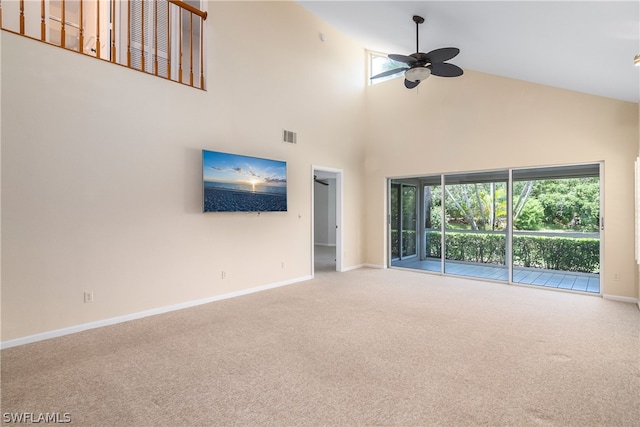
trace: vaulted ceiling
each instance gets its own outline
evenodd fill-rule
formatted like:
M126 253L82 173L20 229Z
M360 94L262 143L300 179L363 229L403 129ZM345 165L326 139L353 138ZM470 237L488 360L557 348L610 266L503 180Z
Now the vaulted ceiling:
M378 52L408 54L415 52L416 46L414 15L419 15L427 19L420 27L420 51L427 52L436 48L452 46L460 48L461 52L452 62L464 69L472 70L633 102L640 102L640 68L633 65L633 57L640 52L640 1L360 1L322 1L296 0L305 8L332 26L348 35L366 49Z

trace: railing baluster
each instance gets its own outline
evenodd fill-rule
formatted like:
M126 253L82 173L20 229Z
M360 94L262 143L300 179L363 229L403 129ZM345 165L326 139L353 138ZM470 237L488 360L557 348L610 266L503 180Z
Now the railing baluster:
M171 3L167 0L167 78L171 80Z
M181 83L183 82L183 78L182 73L183 75L182 66L182 55L183 57L182 50L182 9L180 8L178 12L179 14L179 32L179 61L178 76L179 80L177 80Z
M79 44L78 48L80 53L84 53L84 27L83 23L84 19L84 0L80 0L79 9Z
M96 56L97 58L101 58L100 45L101 44L100 37L100 0L97 0L96 5L97 16L96 19L97 26L96 35Z
M131 10L132 4L131 2L127 2L127 67L131 69Z
M156 1L154 9L154 42L154 73L157 77L158 73L158 4L157 0Z
M61 9L62 7L61 14L61 47L66 48L66 31L65 27L66 19L66 7L65 0L61 0Z
M46 32L45 13L45 0L41 0L41 41L46 41Z
M204 31L204 20L202 17L200 20L200 89L204 89L204 52L203 47L204 49L204 42L203 44L204 39L203 35Z
M21 35L24 35L25 31L25 25L24 6L24 0L20 0L20 9L19 26L19 30Z
M145 53L146 53L144 41L145 39L144 13L144 8L145 0L141 0L141 63L142 71L146 71L145 60Z
M116 7L115 0L111 0L111 21L112 25L111 34L111 62L116 63L116 45L115 41L116 37L116 29L115 25L116 19Z
M190 81L190 86L193 86L193 33L193 13L190 13L190 22L189 26L190 32Z

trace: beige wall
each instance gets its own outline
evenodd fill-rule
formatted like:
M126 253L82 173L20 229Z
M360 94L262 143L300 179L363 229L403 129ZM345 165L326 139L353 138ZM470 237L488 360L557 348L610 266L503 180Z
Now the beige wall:
M367 108L366 197L367 263L382 265L386 264L385 203L385 182L387 177L405 176L462 171L478 171L513 167L554 165L604 161L604 210L606 229L604 239L603 294L632 299L637 297L637 269L634 262L633 215L633 163L638 150L638 104L567 91L471 71L467 71L464 76L455 79L431 78L420 85L418 91L406 91L398 79L367 87ZM613 281L614 273L619 273L621 280Z
M344 268L362 264L362 139L364 119L365 51L292 2L209 2L207 92L200 91L4 32L2 38L2 341L256 287L309 277L311 273L311 167L320 165L344 170ZM288 213L254 214L201 214L201 149L208 149L288 161L289 209ZM282 128L298 132L297 146L281 143ZM84 290L94 291L95 303L83 304ZM326 33L326 42L320 41L319 32Z

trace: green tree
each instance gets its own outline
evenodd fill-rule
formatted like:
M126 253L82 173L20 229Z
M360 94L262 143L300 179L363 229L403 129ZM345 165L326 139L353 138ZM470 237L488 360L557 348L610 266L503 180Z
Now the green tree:
M600 213L599 204L600 185L597 176L587 178L578 178L547 180L538 180L532 196L542 204L544 211L543 223L547 224L580 230L593 231L598 230Z
M544 209L541 203L536 199L530 199L523 207L520 212L520 215L514 221L514 227L519 230L537 230L541 229L543 225Z

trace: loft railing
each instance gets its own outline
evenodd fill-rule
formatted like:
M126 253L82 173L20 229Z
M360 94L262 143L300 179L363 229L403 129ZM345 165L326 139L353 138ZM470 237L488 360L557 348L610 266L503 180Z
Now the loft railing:
M0 0L0 28L50 44L198 88L205 89L204 30L208 12L200 10L201 0Z

